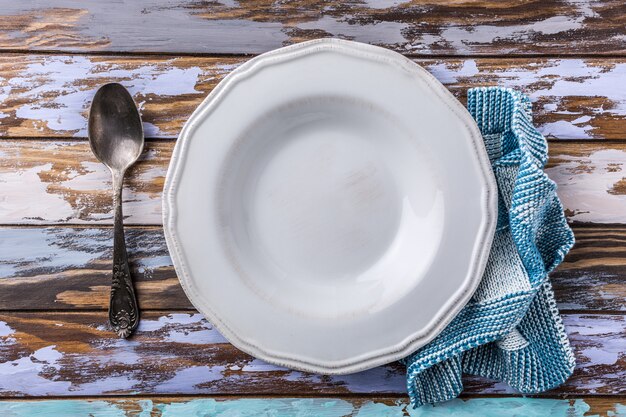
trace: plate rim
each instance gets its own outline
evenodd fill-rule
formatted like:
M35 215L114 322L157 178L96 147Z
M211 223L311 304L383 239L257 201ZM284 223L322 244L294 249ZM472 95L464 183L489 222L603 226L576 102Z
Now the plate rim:
M471 298L481 280L491 248L497 220L497 186L478 126L465 107L431 74L411 60L396 52L373 45L333 38L323 38L295 44L267 52L249 60L233 70L214 88L188 118L176 141L165 180L162 196L162 220L166 243L182 288L193 306L231 343L239 349L266 362L298 370L329 375L337 375L354 373L392 362L407 356L434 339L458 314ZM402 341L385 349L380 349L368 355L363 354L349 360L338 361L308 360L266 350L246 340L228 327L201 298L195 288L187 267L188 262L181 248L176 231L176 204L175 199L188 144L200 121L216 107L231 87L242 79L249 77L262 67L324 50L331 50L393 65L407 71L412 77L425 80L427 85L440 97L468 128L474 151L485 185L482 206L485 214L476 239L479 243L475 249L462 290L457 291L456 297L451 297L437 316L422 330L408 336Z

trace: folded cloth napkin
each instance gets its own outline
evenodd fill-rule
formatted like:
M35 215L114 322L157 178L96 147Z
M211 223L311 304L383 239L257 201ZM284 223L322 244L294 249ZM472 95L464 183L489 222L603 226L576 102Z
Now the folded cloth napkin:
M498 219L493 243L484 274L477 290L470 301L452 322L431 342L403 360L407 367L407 384L412 406L445 401L458 396L462 390L461 373L467 373L503 381L523 393L536 393L560 385L572 374L575 361L557 309L548 275L562 260L574 243L573 233L568 226L556 193L556 185L542 172L547 159L547 142L532 124L530 100L524 95L509 89L490 87L469 90L467 107L481 131L498 187Z

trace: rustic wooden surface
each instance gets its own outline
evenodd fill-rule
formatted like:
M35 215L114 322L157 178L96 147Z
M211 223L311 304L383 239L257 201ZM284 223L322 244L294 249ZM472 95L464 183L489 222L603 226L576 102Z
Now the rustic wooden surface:
M458 0L453 2L386 0L327 1L145 0L110 2L61 0L24 2L0 0L0 289L0 416L185 416L194 415L437 416L626 416L626 99L626 0L512 1ZM532 97L536 124L550 140L550 161L545 171L556 183L578 243L551 278L577 360L575 375L563 386L534 398L521 398L503 383L468 377L462 399L413 411L407 404L402 366L394 364L349 376L323 377L271 366L236 350L193 309L180 287L162 236L160 194L175 139L189 114L227 73L255 54L296 42L324 36L334 36L385 46L409 56L433 74L463 102L468 88L492 84L520 89ZM112 239L109 172L92 157L85 138L88 106L99 84L117 80L128 87L141 109L148 142L140 163L130 171L124 194L128 244L143 317L137 336L128 341L119 340L105 327Z

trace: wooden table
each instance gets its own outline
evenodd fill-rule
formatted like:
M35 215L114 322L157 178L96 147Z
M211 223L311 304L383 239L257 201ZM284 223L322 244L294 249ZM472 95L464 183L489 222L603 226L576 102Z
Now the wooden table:
M104 1L40 0L26 2L6 0L0 2L0 193L0 379L0 416L94 416L286 415L539 416L626 415L626 145L626 0L522 1L459 0L451 3L392 0L217 1L151 0ZM403 366L395 364L349 376L327 377L286 370L255 360L231 346L194 310L181 290L168 255L161 227L161 189L175 139L185 119L222 77L250 56L291 43L324 36L335 36L381 45L406 54L435 75L462 101L470 86L501 85L522 89L533 99L537 125L550 140L549 176L556 182L578 242L552 279L578 364L574 375L564 386L533 398L522 398L501 383L468 377L463 399L414 411L407 407ZM118 340L106 325L111 262L112 220L109 173L94 158L85 139L87 110L97 86L113 80L128 86L142 110L148 142L142 160L130 173L124 195L128 241L143 317L134 339Z

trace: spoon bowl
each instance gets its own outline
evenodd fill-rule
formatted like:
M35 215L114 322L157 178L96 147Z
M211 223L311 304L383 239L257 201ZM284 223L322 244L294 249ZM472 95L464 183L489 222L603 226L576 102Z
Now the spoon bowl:
M91 148L97 159L112 170L123 172L135 162L142 153L144 142L142 123L133 98L123 86L117 83L110 83L102 86L97 92L92 103L89 116L89 127L88 131Z

